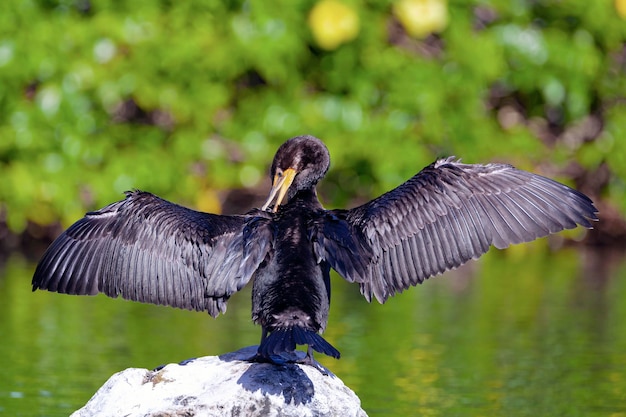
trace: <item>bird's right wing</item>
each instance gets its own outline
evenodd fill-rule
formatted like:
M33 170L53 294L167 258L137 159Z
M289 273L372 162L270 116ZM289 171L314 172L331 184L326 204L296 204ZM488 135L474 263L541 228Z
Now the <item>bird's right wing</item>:
M374 296L382 303L390 296L435 275L456 267L485 253L491 245L502 248L515 243L525 242L579 225L590 228L597 212L591 200L581 193L553 180L502 164L473 165L460 163L448 157L432 164L395 189L363 205L350 210L330 210L314 226L311 233L314 249L319 258L325 260L347 280L360 283L363 295L369 300Z
M226 216L199 212L168 202L146 192L135 191L127 193L126 199L112 204L100 210L88 213L59 236L48 249L37 267L32 281L33 289L43 289L67 294L92 295L101 292L112 297L121 296L126 299L199 311L207 310L213 316L225 311L228 298L246 284L264 257L271 242L249 249L244 248L244 230L248 230L247 236L263 229L247 226L248 216Z

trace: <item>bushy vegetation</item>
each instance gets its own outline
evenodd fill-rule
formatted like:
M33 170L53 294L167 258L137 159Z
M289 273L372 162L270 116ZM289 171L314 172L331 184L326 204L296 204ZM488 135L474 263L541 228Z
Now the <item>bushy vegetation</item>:
M331 151L334 166L322 191L328 206L348 204L348 196L368 198L393 187L439 156L453 154L469 162L505 161L567 180L568 175L581 183L600 170L611 173L603 181L589 181L587 192L602 193L617 206L626 207L624 184L626 176L626 10L625 1L550 0L378 0L220 1L6 0L0 3L0 205L10 230L21 233L28 224L71 223L87 211L122 198L121 191L138 187L207 211L220 211L219 190L262 185L275 148L286 138L306 132L324 139Z

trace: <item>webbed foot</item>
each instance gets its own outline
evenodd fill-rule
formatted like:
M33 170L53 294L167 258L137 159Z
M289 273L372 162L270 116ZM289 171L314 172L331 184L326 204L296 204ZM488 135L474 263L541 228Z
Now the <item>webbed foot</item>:
M272 355L266 356L258 352L253 356L246 361L261 363L271 363L276 365L299 364L311 366L326 376L333 375L330 371L314 359L312 348L308 347L307 353L300 351L284 352L279 355Z

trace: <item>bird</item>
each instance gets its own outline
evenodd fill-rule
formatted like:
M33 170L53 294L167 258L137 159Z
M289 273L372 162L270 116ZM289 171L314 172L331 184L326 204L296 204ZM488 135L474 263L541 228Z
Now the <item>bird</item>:
M438 159L402 184L371 201L350 209L324 209L318 198L316 187L330 169L330 152L321 140L308 134L288 139L277 150L270 169L271 189L264 205L241 215L218 215L185 208L144 191L127 191L124 199L88 213L55 239L38 263L32 281L32 289L79 295L103 294L131 300L205 312L214 317L225 312L228 299L252 280L252 321L261 326L261 341L251 361L276 363L299 362L315 366L314 351L338 359L341 353L322 336L329 318L331 268L349 282L358 284L365 300L385 303L391 296L486 253L492 247L503 248L576 227L592 228L598 212L590 197L554 180L500 163L466 164L453 157ZM298 346L306 346L306 355L291 359Z

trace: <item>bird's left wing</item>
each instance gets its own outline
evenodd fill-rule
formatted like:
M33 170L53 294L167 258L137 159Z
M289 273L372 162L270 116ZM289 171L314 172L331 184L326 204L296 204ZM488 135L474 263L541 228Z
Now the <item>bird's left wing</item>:
M101 292L112 297L121 296L126 299L199 311L205 310L214 316L224 311L230 295L245 286L264 257L269 243L251 250L244 247L245 240L244 231L248 230L247 235L258 233L257 228L248 225L249 216L225 216L199 212L165 201L147 192L135 191L127 193L126 199L112 204L100 210L88 213L59 236L47 250L37 267L32 281L33 289L43 289L67 294L92 295Z
M597 212L591 200L581 193L553 180L502 164L473 165L460 163L450 158L435 162L395 189L363 205L350 210L330 210L312 226L311 238L315 252L320 259L324 259L348 281L360 283L362 293L370 301L373 294L381 304L390 296L435 275L456 267L485 253L491 245L503 248L515 243L525 242L579 225L590 228Z

